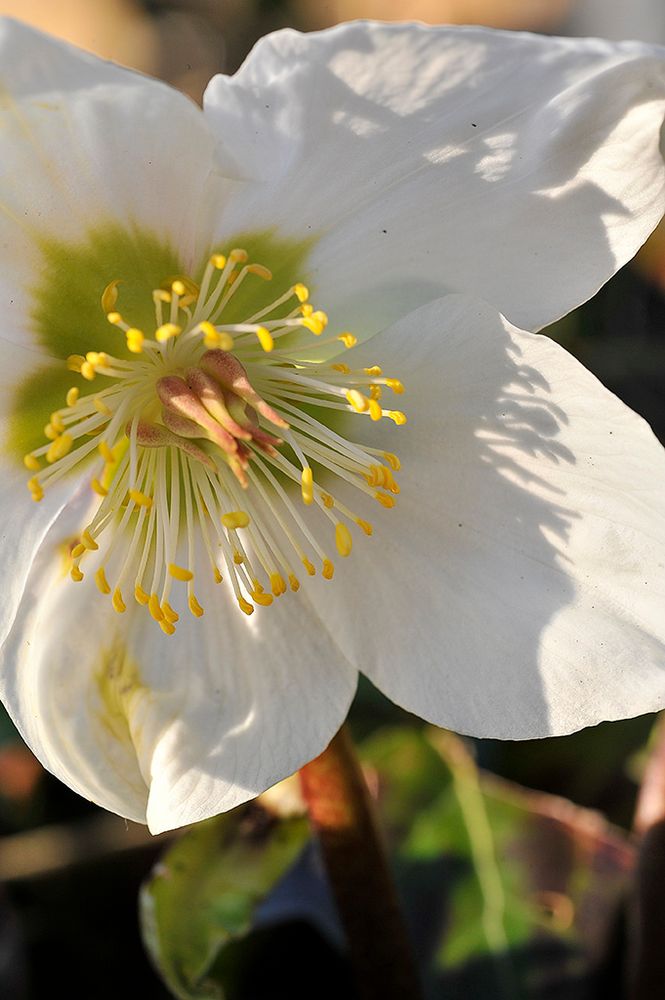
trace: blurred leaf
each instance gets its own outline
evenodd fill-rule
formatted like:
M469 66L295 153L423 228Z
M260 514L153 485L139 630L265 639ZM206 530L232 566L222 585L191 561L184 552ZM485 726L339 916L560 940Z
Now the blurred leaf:
M581 809L562 799L524 789L479 771L462 741L450 733L404 730L381 732L363 746L363 758L379 791L379 804L395 852L398 877L422 968L428 969L428 995L449 1000L470 996L500 1000L566 1000L586 996L611 932L626 877L632 865L632 851L625 839L596 813Z
M185 1000L213 1000L227 996L227 988L231 991L243 960L243 948L255 955L257 943L248 939L256 909L292 865L308 838L308 824L305 818L276 819L258 806L233 811L192 827L165 854L141 892L140 905L144 938L152 958L174 995Z

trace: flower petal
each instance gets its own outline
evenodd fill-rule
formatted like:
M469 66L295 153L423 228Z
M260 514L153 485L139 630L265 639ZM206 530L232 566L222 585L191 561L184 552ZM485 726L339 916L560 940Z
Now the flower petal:
M356 323L366 334L448 291L465 291L491 301L514 322L531 329L542 327L592 295L637 250L663 214L665 173L659 143L665 103L665 62L661 51L644 45L558 39L478 29L358 22L307 35L285 30L262 39L235 77L215 76L205 94L205 113L218 135L222 169L253 179L222 219L226 232L274 226L286 234L317 239L310 261L314 294L328 308L336 307L341 324Z
M190 100L162 83L98 59L10 19L0 19L0 118L3 136L3 154L0 169L0 233L3 245L12 247L0 293L4 305L12 299L7 289L24 289L35 277L35 246L51 239L76 241L94 227L120 221L128 227L149 228L154 235L174 243L186 263L199 258L210 237L205 206L212 182L210 176L212 140L201 112Z
M198 620L182 609L175 636L165 637L145 609L133 604L119 616L97 592L89 570L83 582L76 585L64 577L55 555L62 532L61 521L50 533L35 562L26 596L2 654L1 696L25 739L45 766L82 795L133 820L147 822L154 833L215 815L257 795L322 751L344 719L356 688L356 675L301 594L279 601L248 619L240 612L224 585L197 592L207 612Z
M396 702L432 722L472 735L501 738L532 738L566 733L592 724L661 709L665 703L665 453L646 424L549 338L518 331L485 304L453 295L418 311L372 342L372 357L364 346L355 365L381 360L403 379L408 423L380 441L402 458L401 491L395 510L376 517L374 539L359 539L349 560L341 560L334 585L315 593L322 616L348 657Z

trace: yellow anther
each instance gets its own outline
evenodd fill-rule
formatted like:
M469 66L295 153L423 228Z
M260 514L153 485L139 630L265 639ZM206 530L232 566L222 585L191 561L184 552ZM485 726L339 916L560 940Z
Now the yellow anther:
M286 592L286 584L280 573L272 573L270 576L271 589L274 596L279 596Z
M93 404L98 413L103 414L101 415L111 416L113 412L104 401L104 400L97 396L93 398Z
M71 551L71 555L73 559L79 559L86 551L86 546L79 542L73 547Z
M242 565L244 562L244 557L242 553L236 550L235 550L233 554L233 560L235 565Z
M86 360L94 366L105 365L108 361L108 355L103 352L89 351L86 355Z
M73 443L73 439L71 435L67 434L62 434L51 443L46 453L47 462L52 463L57 461L62 458L71 450Z
M112 463L116 460L110 447L106 441L102 440L98 445L98 450L102 458L108 463Z
M67 359L67 366L68 370L76 372L80 372L83 364L86 360L84 356L76 354L71 354Z
M352 552L352 537L347 525L340 522L336 524L335 533L335 540L337 549L341 557L347 557Z
M81 537L81 541L85 548L91 551L96 551L100 547L91 534L87 528L83 533Z
M390 388L397 394L404 394L404 387L400 380L393 378L386 379L385 384Z
M302 560L303 565L305 568L308 575L313 576L316 574L316 570L314 566L307 557L303 557Z
M173 609L169 603L165 601L162 603L161 607L165 620L173 624L178 623L180 615Z
M102 594L107 595L112 592L107 580L104 567L103 566L98 568L94 575L95 582L98 589Z
M222 525L228 529L239 529L248 527L250 523L249 515L244 511L233 511L222 515L221 519Z
M162 631L167 635L171 636L175 633L176 629L175 625L166 619L159 620L159 625Z
M135 585L134 593L135 599L140 605L145 606L148 604L150 597L148 593L138 584Z
M309 290L304 284L300 283L296 283L292 288L293 293L298 299L300 303L306 303L309 297Z
M79 388L74 386L70 388L67 392L66 397L66 402L68 407L73 407L77 402L79 398L80 393Z
M401 411L391 410L385 412L385 415L395 422L395 424L399 426L404 425L407 421L407 416Z
M387 461L394 471L399 471L401 467L400 459L395 454L387 452L383 452L383 458Z
M301 324L312 333L318 337L323 332L325 324L324 324L319 320L315 318L315 314L313 313L310 315L304 315L301 321Z
M264 593L265 589L259 580L253 577L252 582L253 591L259 593Z
M174 294L180 296L178 297L185 295L186 291L186 288L182 280L176 278L171 284L171 289Z
M126 611L126 607L120 588L116 588L113 592L112 599L112 605L114 609L117 613L123 613Z
M356 518L356 523L368 537L373 534L373 527L371 523L367 521L360 518Z
M271 594L267 594L263 592L253 591L251 595L254 601L261 606L270 606L273 602L273 597Z
M132 501L139 506L150 508L153 503L153 498L131 487L128 492Z
M321 492L321 498L326 508L329 509L333 508L335 502L333 497L329 493Z
M142 353L145 339L145 336L142 330L133 327L126 331L126 342L128 350L132 353L138 354Z
M172 291L180 297L184 295L194 300L198 297L200 290L196 282L186 275L181 274L178 274L167 277L159 289L167 292Z
M118 286L122 281L119 279L115 279L106 286L101 296L101 306L104 313L108 314L113 310L118 298Z
M227 263L227 259L224 255L220 254L213 254L210 258L210 264L215 268L219 270L223 270Z
M334 565L331 560L326 558L323 562L322 574L325 580L330 580L334 577Z
M154 593L150 595L147 606L150 613L154 620L159 622L164 619L164 614L161 607L158 595Z
M395 506L395 501L391 495L383 494L378 492L374 494L374 498L385 508L390 509Z
M377 385L372 385L370 388L370 399L380 400L382 396L382 391L381 386Z
M370 367L364 368L364 373L370 376L381 376L383 372L381 368L375 365Z
M300 583L297 577L293 573L289 573L289 583L292 591L297 592L300 587Z
M70 571L70 575L71 579L75 582L80 582L83 580L84 576L83 572L76 566L72 566Z
M220 334L212 323L206 320L201 322L199 325L199 331L203 334L205 346L211 348L219 347Z
M152 293L153 300L156 304L160 302L167 304L172 301L172 297L170 291L162 288L154 289Z
M257 263L253 263L247 266L247 272L268 281L272 279L272 272L265 266Z
M43 430L45 437L49 440L54 441L58 437L58 433L54 427L49 423L45 425Z
M239 248L235 248L230 251L229 258L233 263L246 263L248 259L248 254L246 250Z
M352 389L346 392L346 398L349 404L356 412L361 413L365 412L369 409L370 401L361 392L355 389Z
M111 325L118 325L123 322L122 315L116 311L108 312L106 317L108 321Z
M323 330L328 324L328 317L326 313L320 310L317 310L312 313L310 318L314 321L320 324Z
M158 342L163 343L177 336L182 332L182 328L178 325L170 322L162 325L155 330L155 337Z
M345 332L338 336L337 339L344 344L345 348L350 349L357 344L357 337L351 333Z
M272 352L274 345L274 341L272 336L267 328L261 326L256 329L255 332L261 346L265 352Z
M186 582L190 581L194 578L194 574L190 570L171 563L168 567L169 574L175 579L181 581Z
M95 368L88 360L84 360L80 368L80 372L83 377L88 381L94 380L95 376Z
M238 600L239 607L248 616L252 614L255 608L248 602L244 598L240 597Z
M213 576L216 584L220 584L224 578L216 565L213 569Z
M301 315L304 317L311 317L314 311L313 306L309 303L305 303L299 307Z
M195 595L190 593L188 600L188 605L191 613L196 617L201 617L204 613L204 609L199 603Z
M374 399L370 399L369 404L369 413L370 417L374 422L379 421L382 417L382 408L379 402Z
M50 420L50 424L55 430L58 434L62 434L65 430L65 425L58 411L51 414Z
M101 484L97 478L93 478L90 484L93 491L98 495L103 497L108 494L108 490Z
M301 477L301 491L303 502L307 505L311 505L314 499L313 484L313 473L311 467L308 466L302 470Z
M30 453L28 453L23 457L24 464L26 468L32 471L37 471L41 469L41 464L37 458L37 457Z
M350 374L351 370L349 366L344 363L338 363L331 366L333 370L339 372L343 374Z
M43 489L38 481L37 477L33 477L26 483L34 501L40 501L44 495Z

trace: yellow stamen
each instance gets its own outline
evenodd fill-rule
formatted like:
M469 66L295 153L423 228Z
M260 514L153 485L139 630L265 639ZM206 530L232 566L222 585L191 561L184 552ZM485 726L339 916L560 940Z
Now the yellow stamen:
M153 498L131 487L128 492L132 501L139 506L150 508L153 503Z
M248 254L246 250L239 248L235 248L230 251L229 258L233 263L246 263L248 259Z
M191 613L196 617L200 617L204 614L204 610L198 601L194 594L190 594L188 600L188 605Z
M313 576L316 574L316 570L314 566L307 557L303 557L302 560L303 565L305 568L308 575Z
M297 592L300 587L300 583L297 577L293 573L289 573L289 583L292 591Z
M254 601L261 606L270 606L273 602L273 595L264 593L257 591L253 591L251 595Z
M374 494L374 497L384 508L389 509L393 508L395 505L395 501L391 495L383 494L378 492Z
M38 477L33 477L28 481L27 485L34 501L38 501L42 500L44 495L43 490L37 478Z
M164 619L164 614L161 607L158 595L154 593L149 596L148 607L149 611L154 620L160 622Z
M71 450L73 443L73 439L71 435L67 434L63 434L53 440L46 453L46 459L48 463L53 463L64 457Z
M249 515L243 511L233 511L222 515L221 520L222 524L228 529L235 529L246 528L250 523Z
M123 322L121 313L114 311L110 311L112 312L108 312L106 317L108 321L111 325L118 325Z
M311 467L308 466L302 470L301 477L301 491L303 502L308 506L312 504L314 499L313 484L313 473Z
M106 577L104 566L98 568L94 575L96 585L100 592L105 595L111 594L111 589Z
M42 467L40 462L34 455L29 453L25 455L23 460L26 468L32 471L39 471Z
M332 580L334 573L334 565L330 559L324 559L323 564L322 573L323 577L327 580Z
M71 555L73 559L79 559L86 551L86 546L79 542L72 548Z
M407 417L403 412L394 410L385 411L385 415L395 422L395 424L399 426L404 425L407 421Z
M86 359L83 355L71 354L67 359L67 366L68 370L81 373L81 368Z
M274 596L279 596L286 592L286 584L280 573L272 573L270 576L271 589Z
M254 610L254 607L244 599L242 597L238 599L238 603L241 610L248 616L252 614Z
M68 407L73 407L79 399L80 392L79 388L74 386L70 388L67 392L66 397L66 402Z
M268 281L272 279L272 273L266 266L256 263L248 264L247 272Z
M171 563L168 567L168 571L173 578L180 581L186 582L190 581L194 578L194 574L190 570Z
M148 604L150 597L148 593L138 584L135 585L134 595L136 600L140 605L145 606Z
M174 624L165 619L159 620L159 625L162 631L167 635L171 636L175 634L176 628Z
M370 399L369 404L369 412L370 418L374 421L379 421L382 417L382 409L380 404L374 399Z
M98 413L103 414L101 415L111 416L113 412L104 401L99 397L97 396L93 398L93 404Z
M115 460L113 453L111 449L106 441L102 440L98 445L98 450L102 458L109 464L114 462Z
M304 303L308 301L309 295L309 290L303 283L298 283L294 285L292 290L294 295L297 297L300 303Z
M345 332L338 336L337 339L344 344L345 348L350 349L357 345L357 337L349 332Z
M104 289L101 296L101 305L102 309L107 315L112 312L117 301L118 297L118 287L121 282L120 278L109 283Z
M210 264L218 270L223 270L226 265L227 261L226 257L221 254L213 254L210 258Z
M324 505L328 509L332 509L335 503L334 498L330 494L322 492L321 495Z
M387 452L383 452L383 456L385 460L389 463L394 471L399 471L401 467L400 459L395 454Z
M156 329L155 334L155 338L159 343L164 343L177 336L182 332L182 328L176 324L172 323L165 323Z
M128 350L132 353L138 354L142 353L145 339L145 336L142 330L132 327L126 331L126 342Z
M381 368L375 365L370 367L364 368L364 373L370 376L381 376L383 372Z
M274 341L272 336L267 328L260 326L255 332L261 346L265 352L272 352L274 345Z
M164 619L172 624L178 623L180 615L173 609L169 603L165 601L161 606L161 609L164 615Z
M346 398L348 402L356 412L361 413L366 412L369 407L369 400L358 390L353 389L346 392Z
M119 588L116 588L113 593L112 598L112 605L114 609L117 613L124 613L126 610L126 606Z
M85 548L91 551L95 551L99 548L98 544L88 530L86 529L83 533L81 537L81 541Z
M108 494L108 490L101 484L97 478L93 478L90 484L93 491L100 496L104 497Z
M363 531L367 536L371 536L373 533L373 527L371 523L363 519L357 518L356 523Z
M335 536L336 546L340 556L345 557L349 556L352 550L352 536L347 526L341 522L336 525L335 532Z
M72 566L70 571L70 575L71 579L75 582L80 582L83 580L84 576L83 572L76 566Z

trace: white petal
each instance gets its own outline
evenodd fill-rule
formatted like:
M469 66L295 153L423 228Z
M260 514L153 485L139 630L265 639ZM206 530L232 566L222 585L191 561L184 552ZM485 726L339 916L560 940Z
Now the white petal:
M639 247L664 213L664 174L659 142L665 99L665 63L663 51L641 45L558 39L477 29L358 22L306 35L284 30L261 40L235 77L215 76L205 95L205 112L217 132L223 169L254 178L223 219L225 230L277 227L282 232L316 240L310 259L312 286L323 306L335 306L341 325L354 321L366 333L447 291L464 291L488 299L516 323L531 329L544 326L593 294Z
M3 154L0 169L0 233L3 245L13 247L8 263L12 277L17 254L20 267L32 266L34 284L34 243L46 239L80 239L89 229L114 223L147 229L156 236L170 240L188 264L208 245L209 232L204 205L209 194L212 141L200 110L183 95L161 83L93 57L16 22L4 18L0 22L0 123L3 139ZM13 280L14 289L30 282ZM11 296L2 290L2 300L8 302Z
M2 652L1 696L25 739L44 765L75 790L106 808L148 825L156 833L219 813L252 798L322 751L344 719L355 690L356 676L301 595L279 601L247 620L223 585L197 594L207 611L199 620L183 611L175 636L165 637L145 609L132 604L125 615L117 615L95 589L89 571L80 585L61 575L55 547L62 534L57 524L38 555L15 625Z
M565 351L547 338L514 329L489 307L454 295L423 308L362 349L358 364L379 361L405 381L408 424L383 437L383 446L402 456L401 491L395 510L374 516L374 538L357 540L350 558L340 561L334 585L316 592L322 615L348 657L396 702L434 723L481 737L527 738L561 734L608 719L624 718L665 707L665 453L647 426Z

